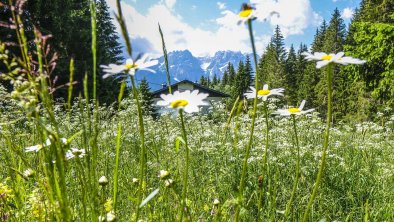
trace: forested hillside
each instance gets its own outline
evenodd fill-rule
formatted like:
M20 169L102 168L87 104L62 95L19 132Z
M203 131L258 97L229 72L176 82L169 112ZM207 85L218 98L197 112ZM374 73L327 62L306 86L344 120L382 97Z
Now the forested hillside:
M394 24L393 1L382 0L378 1L364 0L356 12L350 24L347 28L338 9L334 9L330 21L323 21L316 31L312 45L308 46L302 43L297 46L291 45L289 50L285 50L284 38L278 25L270 42L262 54L258 64L259 70L265 78L260 79L260 85L267 83L274 88L282 87L286 89L286 103L290 105L304 99L324 115L326 111L326 87L324 70L317 70L313 64L306 61L301 53L307 51L333 53L344 51L346 55L364 59L368 64L361 66L338 66L334 71L335 84L333 88L335 96L333 103L334 120L364 120L375 117L376 112L386 112L387 108L394 108L394 47ZM242 95L247 89L254 74L251 70L250 61L247 60L239 64L238 70L233 69L230 63L222 79L200 79L201 84L225 91L235 98Z

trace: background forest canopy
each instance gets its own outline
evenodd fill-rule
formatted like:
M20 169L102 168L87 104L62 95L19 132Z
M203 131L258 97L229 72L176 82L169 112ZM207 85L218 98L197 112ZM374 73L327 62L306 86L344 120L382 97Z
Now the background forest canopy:
M316 31L313 42L310 48L302 43L298 46L291 46L289 50L285 49L284 38L278 25L270 42L259 61L258 68L263 77L259 85L267 83L273 88L282 87L286 89L286 100L288 105L295 105L303 99L307 100L308 106L315 107L321 114L325 114L326 101L325 70L316 70L314 63L307 62L301 54L305 51L335 53L343 51L348 55L368 61L362 66L337 66L335 70L333 111L335 120L351 119L360 121L375 117L377 112L387 114L394 106L394 32L394 0L363 0L356 11L348 29L345 24L338 9L334 10L330 21L324 21ZM52 36L49 40L52 50L58 54L56 68L52 74L51 80L56 79L55 86L65 85L69 80L69 62L72 57L75 61L75 69L74 80L78 82L74 87L73 95L77 97L82 90L83 77L87 74L90 86L92 83L91 24L88 0L61 0L55 1L38 0L25 2L23 14L24 26L32 48L34 47L33 25L39 29L43 34ZM97 65L121 62L121 46L105 0L97 0L97 30L98 58ZM211 79L202 77L200 81L202 85L208 86L231 94L233 98L226 103L231 104L237 96L242 96L252 83L254 74L249 58L239 63L236 71L230 62L222 77L215 76ZM114 79L107 79L97 78L98 97L101 103L109 104L116 101L119 90L119 82ZM0 34L2 42L16 42L15 31L7 27L11 14L6 0L0 0L3 4L1 11L1 21ZM149 85L144 81L140 88L144 98L149 98ZM62 98L66 97L67 86L56 90L54 96ZM14 54L18 55L19 47L9 47ZM99 76L103 75L99 68ZM146 106L152 105L148 101Z

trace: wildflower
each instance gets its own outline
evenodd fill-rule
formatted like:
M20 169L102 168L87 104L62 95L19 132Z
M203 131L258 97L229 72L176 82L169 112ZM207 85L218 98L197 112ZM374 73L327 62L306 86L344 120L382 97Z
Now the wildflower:
M209 105L204 101L208 96L208 94L203 93L199 93L199 91L195 90L191 92L190 90L187 90L183 92L177 91L175 91L174 94L166 94L168 95L162 94L160 95L163 100L158 101L156 105L174 109L181 109L188 113L198 112L199 110L199 106Z
M82 158L83 157L86 155L85 149L70 148L72 149L66 152L66 159L68 160L73 158L76 157Z
M108 183L108 179L104 176L103 176L99 178L99 184L103 186L107 185Z
M344 58L344 52L339 52L336 54L333 53L329 54L324 53L320 52L316 52L312 54L308 52L303 52L302 55L306 56L305 58L309 61L316 60L318 61L315 67L319 69L327 65L332 62L344 65L353 64L362 64L366 62L365 60L361 60L359 59L346 56Z
M243 3L242 6L241 10L239 14L239 21L237 23L239 26L242 23L246 23L250 20L254 20L258 17L255 16L255 8L253 8L250 4L246 3Z
M273 89L269 90L267 85L266 83L263 87L263 89L257 91L257 96L259 99L263 99L263 101L266 101L268 97L274 95L283 96L284 89L282 88ZM252 90L247 92L243 95L245 95L247 99L254 99L256 96L256 90L254 87L250 87L250 90Z
M168 179L163 182L165 182L165 186L167 187L171 187L174 182L174 180L172 179Z
M298 108L293 107L286 109L280 109L275 112L274 113L274 114L278 114L284 116L289 116L293 114L294 115L300 115L314 111L314 109L311 109L303 111L304 106L306 101L304 100L303 100Z
M144 70L155 73L155 71L151 69L147 68L158 64L158 60L149 60L148 55L144 54L141 58L137 58L135 62L134 60L130 58L126 60L125 64L119 65L115 64L103 65L100 66L106 74L104 76L103 74L103 79L107 78L107 77L115 75L121 73L127 74L133 76L134 76L136 71L139 70Z
M106 218L107 222L112 222L116 220L116 217L113 211L111 211L107 213Z
M25 148L25 152L37 152L41 150L42 148L50 146L52 143L50 139L48 138L45 143L46 144L40 144L32 146ZM68 142L66 138L62 138L60 139L62 144L66 145Z
M35 172L31 169L28 169L24 171L23 174L24 177L28 178L33 176Z
M103 216L99 216L98 219L99 222L104 222L105 221L105 217Z
M139 179L137 178L132 178L132 182L133 184L137 184L139 181Z
M159 174L159 178L162 179L166 179L170 174L168 171L164 170L160 170Z

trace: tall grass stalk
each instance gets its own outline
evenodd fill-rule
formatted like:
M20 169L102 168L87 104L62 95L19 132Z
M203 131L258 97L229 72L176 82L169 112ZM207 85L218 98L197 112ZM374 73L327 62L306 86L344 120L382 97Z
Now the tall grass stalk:
M132 87L133 92L133 96L137 106L138 114L139 131L140 135L140 143L141 141L140 148L140 168L139 177L140 181L139 184L137 202L135 212L135 221L137 222L139 217L140 211L140 206L144 192L146 184L146 173L145 173L147 166L146 152L145 139L145 132L141 104L139 100L138 92L136 86L134 78L134 76L131 76Z
M185 149L185 167L183 177L182 197L182 201L180 209L180 221L183 221L183 214L185 210L186 205L187 193L188 174L189 162L189 149L188 144L186 131L184 119L184 114L182 109L180 109L179 112L179 114L181 122L182 132L182 136L184 141Z
M287 221L288 217L289 214L292 208L294 199L295 199L295 195L297 191L298 181L299 183L300 171L300 153L299 142L296 124L296 118L294 114L293 113L292 118L293 127L294 131L295 143L297 151L296 166L296 172L292 190L290 198L286 206L286 209L284 215L284 221Z
M60 212L60 217L65 221L71 221L71 215L69 203L67 193L66 183L64 158L65 154L63 149L63 145L60 141L60 134L58 122L57 122L53 108L52 98L49 93L46 75L44 74L43 67L44 66L43 61L42 44L39 33L35 30L34 32L35 36L36 49L39 67L39 84L40 82L39 96L42 102L44 110L45 110L49 121L53 128L53 131L44 126L40 122L38 126L37 124L38 129L44 129L48 131L43 134L49 134L48 138L54 140L52 145L50 145L50 153L55 155L55 161L54 165L57 167L52 167L52 164L48 164L48 166L52 172L54 177L48 179L53 183L51 183L52 189L54 189L59 202ZM24 35L22 35L22 39L26 39ZM27 45L23 46L27 48ZM50 162L53 156L49 160Z
M119 160L121 143L122 125L122 121L123 120L119 119L117 131L116 147L115 162L114 176L113 183L114 181L113 190L113 195L114 211L116 212L117 203L118 187L118 183L119 177L118 179L119 171ZM126 83L124 80L121 84L121 88L118 97L118 114L120 111L121 103L126 85Z
M325 164L326 160L327 150L329 143L329 138L331 125L332 111L332 88L333 68L334 64L330 63L327 67L327 93L328 91L327 100L327 114L325 134L324 139L323 150L319 169L312 193L309 200L302 219L302 222L304 222L308 221L308 218L309 212L312 206L318 190L324 171Z
M167 53L166 47L165 43L164 38L160 24L158 24L160 34L162 42L162 46L164 58L165 65L166 71L167 80L168 84L169 94L172 94L171 81L169 70L168 58Z
M269 138L269 125L268 106L268 101L264 101L264 105L263 110L264 108L265 122L266 127L265 134L265 150L263 158L262 170L261 175L261 179L259 182L260 188L259 193L257 213L257 221L259 222L260 220L260 212L262 207L264 194L264 183L265 175L266 173L268 178L268 172L269 168L268 163L268 158Z
M255 64L255 84L256 92L253 104L252 123L251 122L250 137L246 148L244 161L243 164L241 178L239 188L239 192L238 203L235 215L235 222L239 221L239 216L243 203L243 195L245 180L246 173L247 169L248 161L250 154L250 150L252 146L253 140L253 136L254 132L255 124L257 109L257 101L258 99L257 94L259 87L259 76L257 64L257 54L256 52L254 40L252 26L252 21L250 18L248 21L248 28L253 52L253 56Z

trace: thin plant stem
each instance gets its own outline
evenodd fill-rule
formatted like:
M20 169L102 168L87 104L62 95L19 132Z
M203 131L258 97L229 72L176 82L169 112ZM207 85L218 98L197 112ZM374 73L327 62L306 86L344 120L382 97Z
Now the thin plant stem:
M249 141L246 148L245 157L243 164L240 183L239 187L239 191L238 204L235 215L235 222L239 221L239 216L240 212L243 202L243 194L245 182L245 179L250 151L253 141L253 137L255 124L257 109L257 91L259 90L256 90L256 94L254 99L253 106L252 120L250 132L250 136ZM248 19L248 26L251 43L252 47L254 60L255 64L255 88L258 89L259 82L259 78L257 64L257 55L255 47L253 34L252 27L252 20Z
M135 212L135 221L137 222L139 217L140 211L140 204L141 204L144 191L144 186L146 186L145 174L146 168L146 155L145 138L145 134L143 118L141 104L139 100L138 92L136 86L134 78L134 76L131 76L131 79L133 91L133 95L137 105L138 114L139 126L140 140L141 144L140 157L140 176L139 174L140 181L138 190L138 194L136 207Z
M179 113L181 122L182 132L182 136L185 143L185 168L183 176L183 180L182 197L181 196L182 200L180 211L180 221L184 220L183 219L183 213L185 209L186 204L187 190L188 175L189 161L189 150L188 146L186 130L184 120L183 110L181 109L180 108Z
M122 124L122 120L119 120L118 125L117 135L116 144L115 166L114 173L114 178L113 197L114 209L116 213L117 200L118 188L118 181L119 163L119 159L121 142ZM124 80L121 85L120 91L118 97L118 114L120 111L121 104L121 100L123 96L124 90L126 86L126 82Z
M92 38L91 47L92 51L93 63L93 100L96 101L97 97L96 89L97 87L96 83L97 69L97 24L96 5L95 0L91 0L90 3L91 22L92 34L91 33Z
M160 24L158 24L159 28L160 36L161 36L163 52L165 65L166 71L167 80L168 84L169 93L172 94L172 91L170 77L168 61L168 59L166 47L163 34L161 29Z
M298 136L297 132L295 115L292 115L293 129L294 129L295 137L295 143L297 150L296 170L295 181L294 179L293 188L291 194L291 196L286 206L286 209L284 215L284 221L287 221L288 216L290 211L292 207L293 202L297 188L299 180L300 174L300 152Z
M302 222L306 222L308 219L309 212L311 207L312 206L318 190L321 180L323 175L326 158L328 145L329 145L329 136L331 124L332 110L332 83L333 69L333 65L332 63L327 66L327 82L328 92L327 113L326 125L325 134L323 147L323 151L320 164L319 170L317 176L312 193L309 200L303 216Z
M259 195L259 199L257 213L257 221L259 222L260 220L260 212L262 205L264 193L264 189L263 184L264 186L264 180L266 172L266 168L268 171L268 157L269 137L269 126L268 107L268 101L264 101L264 111L266 128L265 135L265 150L263 160L263 164L262 168L261 179L259 182L261 185Z

